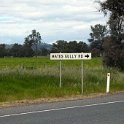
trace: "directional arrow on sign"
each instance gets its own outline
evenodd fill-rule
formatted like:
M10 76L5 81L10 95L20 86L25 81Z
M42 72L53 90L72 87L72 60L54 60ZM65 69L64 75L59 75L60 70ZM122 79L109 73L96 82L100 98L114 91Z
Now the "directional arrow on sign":
M87 55L89 54L85 55L85 57L89 58L89 55Z

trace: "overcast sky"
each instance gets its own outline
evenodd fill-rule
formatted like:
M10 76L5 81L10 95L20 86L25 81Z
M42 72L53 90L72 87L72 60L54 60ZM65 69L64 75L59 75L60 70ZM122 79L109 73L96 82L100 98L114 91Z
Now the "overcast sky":
M10 44L15 43L23 43L26 36L31 33L31 30L36 29L41 34L43 41L44 42L48 43L52 43L56 41L57 40L65 40L69 41L73 40L84 41L86 42L89 37L90 30L90 26L92 25L99 24L105 24L107 19L106 19L102 13L98 12L99 5L94 2L96 0L0 0L0 43L6 43Z

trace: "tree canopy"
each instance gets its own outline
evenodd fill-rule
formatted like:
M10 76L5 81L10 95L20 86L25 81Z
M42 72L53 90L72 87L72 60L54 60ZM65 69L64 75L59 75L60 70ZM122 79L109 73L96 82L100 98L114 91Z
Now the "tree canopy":
M121 42L124 38L124 0L108 0L104 2L100 2L101 8L101 10L105 15L109 13L110 15L108 23L110 28L110 31L111 35L115 36L118 40L119 41Z
M56 41L56 43L53 43L53 46L51 52L56 52L54 53L60 52L65 53L63 52L67 53L66 52L68 53L72 53L77 52L75 53L81 52L85 52L89 51L89 48L87 44L81 41L80 42L74 41L70 41L68 42L63 40L60 40Z
M124 42L123 44L124 38L124 0L107 0L103 2L99 2L101 6L101 10L105 15L109 13L110 16L108 22L110 30L110 36L105 38L104 41L103 47L104 49L104 63L108 66L121 68L119 69L124 70Z
M90 43L90 48L93 54L93 56L100 56L101 53L102 55L102 50L103 50L102 46L104 39L104 38L107 34L107 26L102 25L98 24L95 24L97 25L91 26L91 28L90 39L88 39Z

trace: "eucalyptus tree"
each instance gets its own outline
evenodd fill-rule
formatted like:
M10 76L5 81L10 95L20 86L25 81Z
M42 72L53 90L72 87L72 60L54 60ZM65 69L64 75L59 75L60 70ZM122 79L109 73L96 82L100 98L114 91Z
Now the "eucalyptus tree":
M33 47L31 48L35 51L35 55L37 58L38 52L38 47L41 43L42 38L41 37L40 33L35 30L32 30L32 33L28 35L25 39L25 43L23 44L30 46L28 47Z
M109 17L108 24L109 24L110 32L110 37L106 38L106 39L103 46L104 46L105 53L104 60L106 64L106 65L111 66L117 67L124 71L124 42L123 44L124 38L124 0L107 0L103 2L99 2L101 6L101 10L99 11L102 11L106 16L108 13Z
M96 49L100 52L99 55L101 54L102 56L102 52L103 48L102 47L104 39L106 36L108 32L107 28L108 27L100 24L95 24L97 25L91 26L91 28L90 39L88 39L90 43L90 49L92 50Z
M110 15L109 18L108 25L109 23L110 31L111 35L115 36L117 38L118 42L122 42L120 41L124 40L124 0L107 0L103 2L100 2L101 7L101 11L106 15L108 14Z

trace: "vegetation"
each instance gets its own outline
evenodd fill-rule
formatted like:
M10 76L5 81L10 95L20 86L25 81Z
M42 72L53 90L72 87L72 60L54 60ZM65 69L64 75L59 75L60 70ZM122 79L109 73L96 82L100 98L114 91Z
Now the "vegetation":
M49 58L44 57L42 58L8 58L0 59L0 102L19 100L26 99L31 99L55 97L59 97L75 95L80 95L81 93L81 61L63 61L62 64L62 88L59 88L59 61L50 61ZM84 95L85 95L93 93L105 93L106 85L106 76L107 72L111 72L111 92L119 91L123 91L124 89L124 75L116 69L107 68L103 68L102 64L102 60L99 58L95 58L90 61L85 61L84 64Z
M91 26L91 31L89 40L90 44L89 45L80 40L80 42L74 41L69 41L59 40L54 43L53 44L51 49L42 48L40 42L41 44L41 37L40 33L35 30L32 30L32 33L27 36L24 41L22 45L16 43L10 48L6 48L6 44L0 44L0 102L26 99L32 99L48 97L61 97L66 95L70 96L71 95L77 95L81 94L81 72L80 68L81 62L79 61L66 61L62 62L62 89L59 88L59 61L51 61L45 57L37 58L33 58L33 56L47 56L51 52L67 52L71 53L76 52L76 53L81 52L92 52L93 57L98 57L100 58L95 58L91 61L84 62L84 94L97 93L105 92L106 82L106 76L107 72L111 72L111 92L116 91L124 91L124 77L123 72L119 72L124 70L124 0L107 0L103 2L99 2L100 6L101 6L101 10L105 15L109 13L109 19L107 23L107 26L98 24ZM14 57L24 57L22 58L12 58ZM30 58L24 58L28 56ZM102 56L102 58L99 57Z
M53 53L60 52L67 52L71 53L76 52L76 53L81 52L92 52L92 56L94 57L98 57L102 56L103 58L103 62L106 67L112 67L117 68L123 71L124 71L124 0L107 0L103 2L98 1L101 7L100 11L104 13L106 16L109 12L109 19L106 25L97 24L93 26L91 26L91 31L89 40L90 44L85 43L82 41L79 42L75 41L69 41L59 40L54 43L53 44L51 49L48 49L39 47L42 39L40 33L33 29L31 34L30 34L26 37L23 45L18 44L14 44L12 48L7 49L5 44L0 44L0 57L12 56L15 57L22 57L45 56L49 55L50 52L55 52Z
M69 41L69 42L62 40L58 40L58 42L57 40L55 44L54 42L51 50L51 52L55 53L59 52L58 53L62 52L63 53L73 53L88 52L89 50L89 46L85 43L81 41L80 42L74 41Z
M25 38L24 46L29 47L29 48L34 50L35 51L35 55L37 58L38 54L38 47L41 43L41 37L40 33L35 30L32 30L32 33Z
M104 61L105 65L112 67L116 67L124 71L124 41L123 43L124 39L124 0L107 0L103 2L100 2L101 8L101 10L105 15L109 13L109 18L108 22L109 28L109 36L105 38L104 37L104 41L103 45L108 47L104 47Z
M69 53L77 52L75 53L82 52L88 52L89 50L89 46L85 43L81 41L79 42L75 41L71 41L67 42L68 41L61 40L55 41L57 42L52 44L54 45L41 44L40 41L36 43L29 37L33 37L32 34L28 36L28 39L26 36L24 44L22 45L15 43L16 44L12 45L12 47L7 49L5 44L0 44L0 48L1 48L0 50L1 54L0 52L0 57L30 57L37 56L35 57L40 56L45 56L49 55L50 52L55 52L53 53L60 52L71 52ZM46 47L41 46L44 45L46 45Z
M93 56L96 57L100 57L103 53L103 47L102 47L104 40L103 41L104 38L107 34L107 26L99 25L101 24L96 24L95 26L91 26L91 31L93 32L90 33L90 37L92 38L88 39L90 43L90 48Z

